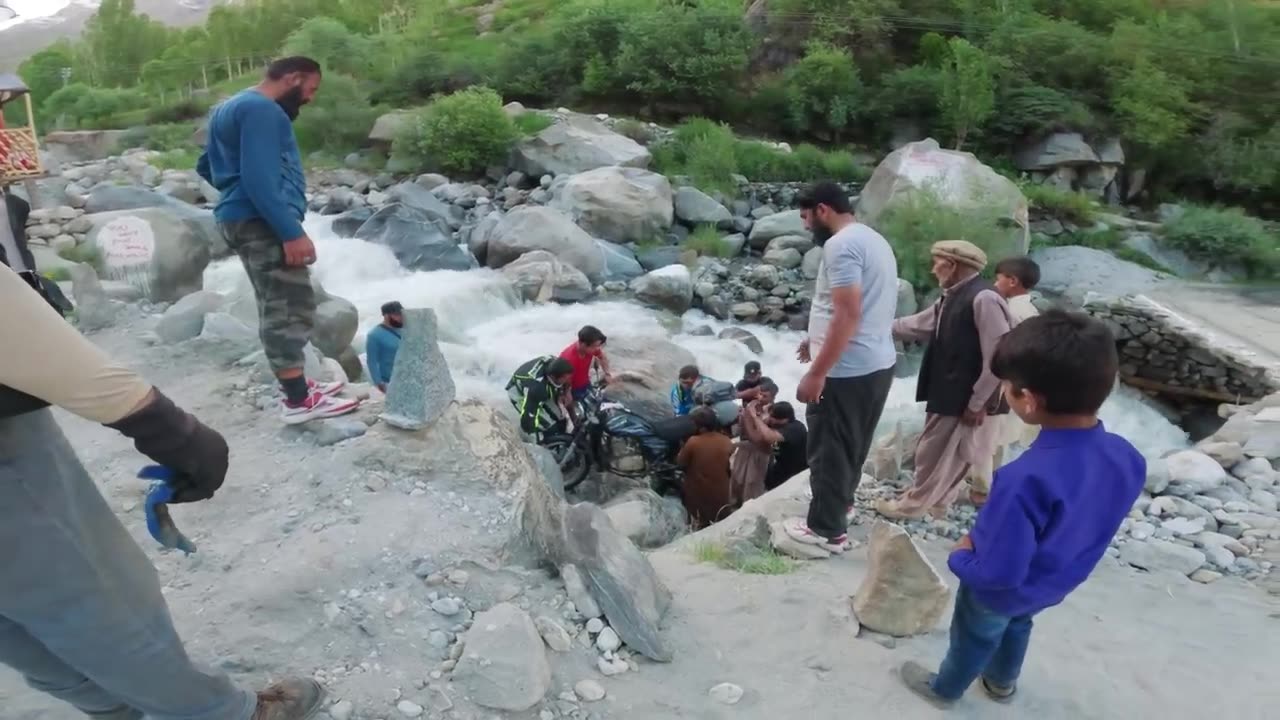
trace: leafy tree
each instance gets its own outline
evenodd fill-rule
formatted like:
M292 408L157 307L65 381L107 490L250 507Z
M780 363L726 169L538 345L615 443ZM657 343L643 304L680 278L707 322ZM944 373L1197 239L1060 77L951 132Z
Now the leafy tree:
M294 123L294 129L300 148L305 151L322 150L337 154L349 152L363 145L367 140L370 130L382 110L370 103L368 90L355 78L330 72L325 77L316 98L303 109Z
M992 146L1003 145L1012 147L1022 140L1060 130L1070 130L1088 132L1096 124L1088 108L1063 92L1049 87L1018 82L1006 85L998 90L996 103L999 110L991 119L986 129L987 139Z
M963 38L952 38L949 43L952 54L943 71L943 92L940 98L939 108L945 122L954 136L956 150L962 149L969 136L979 131L995 110L995 88L994 63L986 53Z
M73 49L68 41L61 41L34 54L19 66L18 73L30 90L34 106L39 108L44 101L64 85L62 77L63 70L72 68L74 60ZM42 126L48 119L37 112L39 122Z
M307 20L287 38L282 53L286 55L306 55L318 61L328 70L349 75L367 74L372 64L373 43L367 37L354 33L338 20L327 17L315 17Z
M504 110L501 98L490 88L476 87L438 98L414 117L393 144L394 155L415 161L422 169L437 169L448 173L479 174L489 166L503 161L518 133L514 123Z
M1188 134L1196 107L1188 97L1185 81L1167 73L1145 58L1140 58L1130 69L1121 72L1113 82L1111 90L1112 103L1117 117L1124 125L1126 137L1146 149L1158 149L1182 139Z
M785 75L789 100L789 115L792 128L798 132L815 134L837 139L851 126L864 99L864 90L857 67L848 53L823 43L813 43L804 58L788 69Z

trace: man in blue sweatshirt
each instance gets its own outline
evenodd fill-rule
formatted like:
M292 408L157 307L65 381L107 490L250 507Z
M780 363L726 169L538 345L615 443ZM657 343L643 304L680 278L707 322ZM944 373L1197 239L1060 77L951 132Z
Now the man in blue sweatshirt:
M979 511L974 528L953 549L947 564L960 581L950 633L950 647L936 674L914 661L901 667L901 678L911 690L939 708L949 707L978 678L985 693L998 703L1011 701L1028 647L1035 614L1059 603L1091 574L1145 485L1146 461L1127 440L1106 431L1096 414L1117 381L1118 359L1114 338L1105 325L1086 315L1055 310L1026 320L1002 338L991 361L991 371L1002 381L1003 393L1013 411L1025 422L1042 428L1028 452L998 470L987 504Z
M380 308L384 321L369 332L366 341L366 361L372 383L385 394L391 381L396 356L401 338L400 332L403 326L403 305L397 301L389 301Z
M300 155L291 123L303 106L314 98L322 77L319 63L306 57L289 57L271 62L261 83L221 103L210 114L206 148L197 165L197 172L222 194L214 212L227 245L239 254L254 290L259 312L259 330L264 352L284 392L283 419L288 425L345 414L358 408L358 401L334 398L344 385L340 383L316 383L304 375L304 348L311 338L317 304L308 268L316 259L316 248L301 226L306 210L306 186Z

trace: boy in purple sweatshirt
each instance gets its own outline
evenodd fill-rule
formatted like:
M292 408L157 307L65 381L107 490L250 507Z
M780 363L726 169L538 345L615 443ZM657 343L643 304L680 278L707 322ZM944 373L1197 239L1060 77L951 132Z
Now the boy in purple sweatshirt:
M996 471L993 489L972 530L952 551L947 565L959 579L948 651L936 674L914 661L901 666L900 675L907 687L937 707L947 708L978 678L987 696L1001 703L1012 700L1029 642L1035 614L1059 603L1091 574L1144 486L1146 461L1127 440L1106 431L1096 414L1116 382L1118 360L1114 338L1104 324L1083 314L1055 310L1024 321L1002 338L990 363L1011 408L1024 422L1042 427L1039 436L1022 456Z

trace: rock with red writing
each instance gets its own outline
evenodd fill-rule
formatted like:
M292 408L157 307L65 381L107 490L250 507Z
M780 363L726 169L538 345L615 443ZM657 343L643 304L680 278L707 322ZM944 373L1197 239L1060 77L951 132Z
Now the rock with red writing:
M152 302L173 302L203 288L203 271L209 263L212 240L208 235L208 226L185 214L165 208L154 207L98 213L85 216L91 225L87 238L88 244L97 250L100 260L100 271L105 278L127 282L135 286Z

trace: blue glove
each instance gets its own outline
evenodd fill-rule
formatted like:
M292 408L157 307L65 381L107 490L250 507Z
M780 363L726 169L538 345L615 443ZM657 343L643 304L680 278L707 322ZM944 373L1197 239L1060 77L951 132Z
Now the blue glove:
M166 467L158 465L149 465L139 471L138 478L153 481L144 501L147 528L150 535L167 549L177 549L189 555L196 551L195 545L187 539L175 525L166 506L173 501L175 490L171 482L174 477L173 471Z

